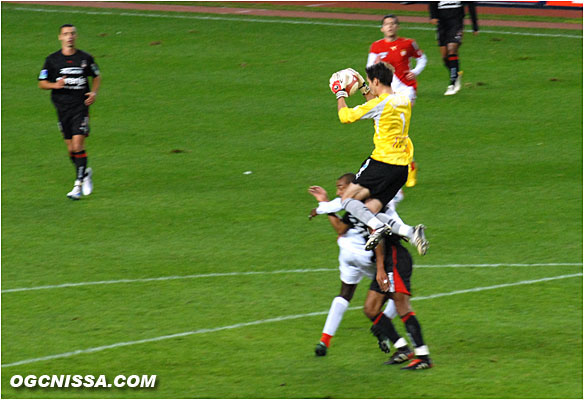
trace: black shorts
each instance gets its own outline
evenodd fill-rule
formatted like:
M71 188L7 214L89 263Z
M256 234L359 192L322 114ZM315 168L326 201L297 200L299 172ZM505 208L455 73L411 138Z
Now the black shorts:
M58 117L58 125L64 139L71 139L75 135L81 135L88 136L90 131L89 124L89 108L82 103L81 105L69 106L56 106Z
M406 183L408 175L408 166L403 166L384 163L368 157L362 165L353 182L368 189L371 193L370 197L380 200L384 206L392 200L402 186Z
M441 20L438 25L437 32L437 40L439 46L445 46L449 43L455 43L462 44L462 42L464 27L463 20L457 18L453 19Z
M388 241L385 241L385 249L384 266L389 278L390 286L389 293L403 293L411 296L411 285L410 281L412 276L413 264L412 258L409 252L400 244L392 244ZM373 279L369 289L382 294L386 294L389 292L382 292L376 279Z

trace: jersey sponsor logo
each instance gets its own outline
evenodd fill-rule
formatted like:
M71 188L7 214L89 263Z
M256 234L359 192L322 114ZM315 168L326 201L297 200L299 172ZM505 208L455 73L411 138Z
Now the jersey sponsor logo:
M87 82L86 78L82 76L83 77L69 78L65 78L65 89L69 89L78 90L84 89Z
M39 80L44 80L48 78L48 70L46 69L42 69L39 75Z
M65 75L79 75L83 74L83 68L77 67L67 67L65 68L61 68L60 70L60 74Z

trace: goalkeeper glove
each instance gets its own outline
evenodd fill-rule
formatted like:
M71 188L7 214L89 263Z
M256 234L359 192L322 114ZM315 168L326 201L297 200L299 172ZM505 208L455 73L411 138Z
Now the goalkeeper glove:
M332 75L329 81L329 85L331 90L336 96L337 100L338 99L342 97L348 97L348 94L343 86L342 79L342 78L337 71L336 73L332 74Z

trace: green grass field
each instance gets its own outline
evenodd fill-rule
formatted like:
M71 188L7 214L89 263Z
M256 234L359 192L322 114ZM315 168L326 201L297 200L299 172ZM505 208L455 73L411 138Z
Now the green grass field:
M381 36L375 24L233 16L109 11L2 3L2 398L582 398L582 33L501 28L466 37L460 55L466 86L457 96L443 97L448 75L439 58L432 31L404 23L401 35L415 38L430 60L421 77L410 129L420 169L417 187L408 190L399 211L405 222L427 224L431 249L424 258L414 254L413 302L436 367L414 374L386 365L360 309L369 283L362 282L325 358L313 356L331 301L339 289L335 235L325 218L308 221L308 212L316 204L306 189L316 183L334 193L334 180L344 172L356 171L372 149L372 128L367 122L344 126L338 122L335 99L327 87L331 72L350 66L363 71L369 44ZM75 203L65 197L75 179L48 95L35 83L45 56L58 49L57 26L71 22L79 28L78 47L94 54L103 74L102 90L92 110L91 135L87 143L90 166L94 169L95 193ZM14 389L8 382L15 375L157 375L156 389ZM109 282L68 287L62 284L101 281Z

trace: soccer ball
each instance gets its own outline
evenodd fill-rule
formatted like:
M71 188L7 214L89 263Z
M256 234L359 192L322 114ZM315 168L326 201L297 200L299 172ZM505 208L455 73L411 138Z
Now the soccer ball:
M359 90L359 79L353 74L348 74L347 77L347 82L348 82L345 88L345 89L349 96L353 95L354 94Z

